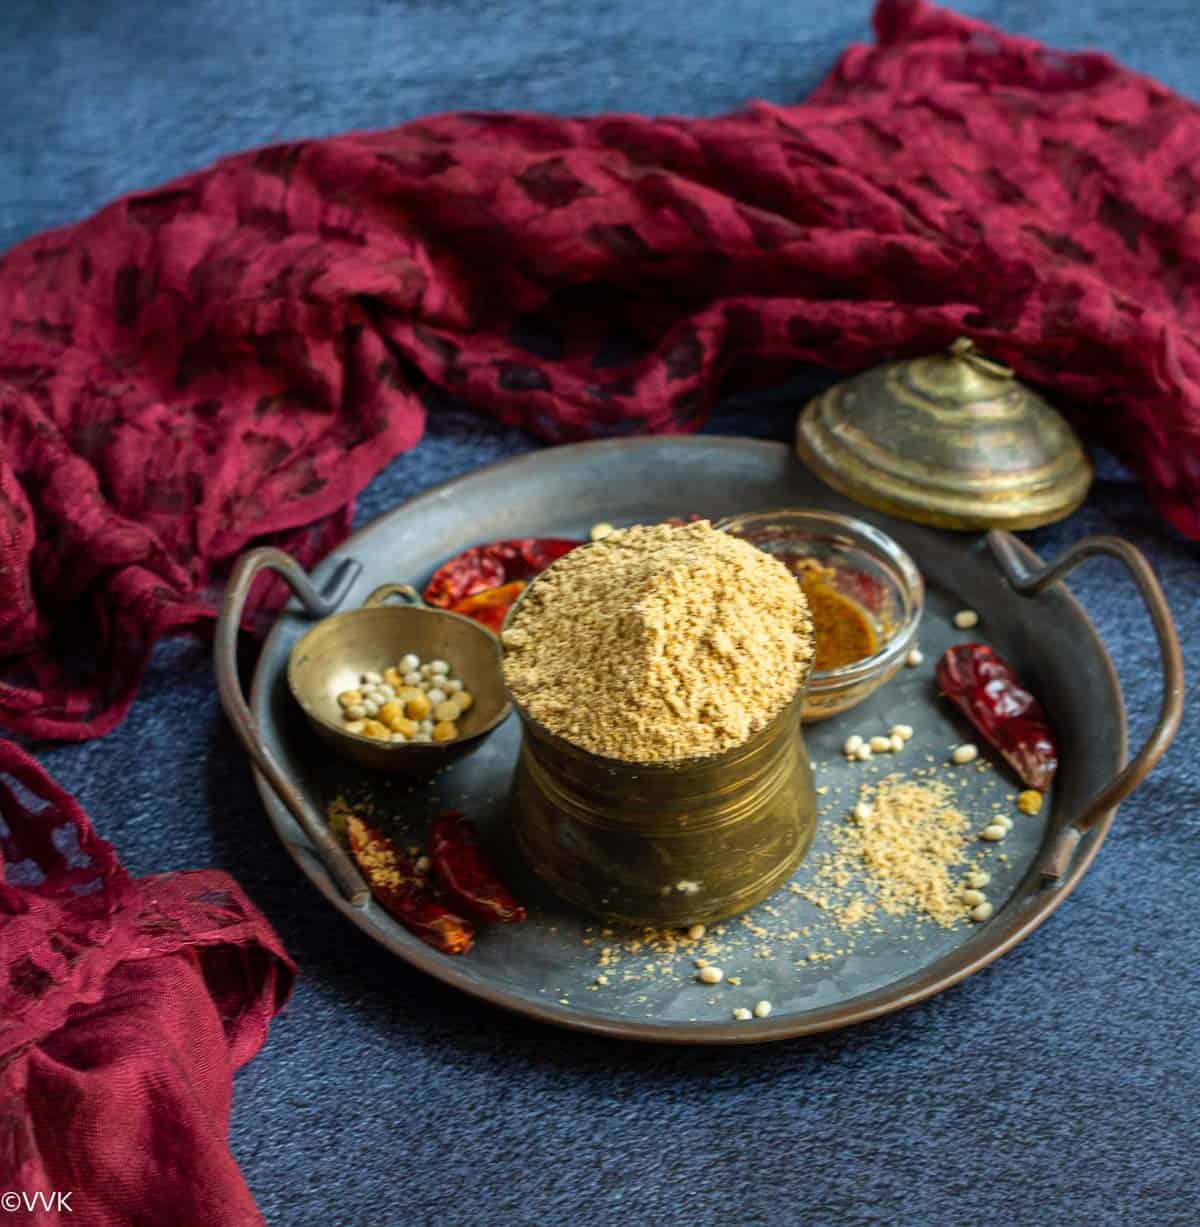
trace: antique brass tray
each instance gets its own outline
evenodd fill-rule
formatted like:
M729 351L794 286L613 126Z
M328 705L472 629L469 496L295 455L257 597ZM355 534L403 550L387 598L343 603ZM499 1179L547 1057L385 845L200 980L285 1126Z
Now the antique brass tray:
M1007 533L987 538L946 533L860 508L824 486L780 443L703 437L608 441L551 449L502 463L448 483L374 521L316 568L310 585L301 574L288 577L301 597L280 616L261 653L247 706L241 698L233 656L239 600L257 563L250 558L235 575L216 641L223 702L256 763L257 782L272 827L299 866L335 910L410 964L481 999L540 1020L611 1037L677 1043L754 1043L834 1029L926 999L985 966L1034 931L1080 881L1109 831L1116 805L1147 773L1173 736L1183 700L1178 644L1158 585L1134 547L1107 537L1081 543L1050 568ZM946 645L964 637L952 628L951 613L967 605L986 614L977 633L1013 662L1046 704L1061 739L1063 759L1053 794L1039 817L1022 819L1006 841L989 890L998 911L986 924L947 930L896 924L841 956L798 967L797 951L780 944L767 959L736 955L737 988L697 984L688 953L665 959L662 974L595 986L598 950L621 935L584 945L590 922L543 888L515 855L507 820L508 791L519 742L518 721L512 716L472 755L454 763L428 783L415 785L350 765L324 748L287 690L288 653L318 614L359 606L371 590L388 581L421 584L443 559L483 539L532 535L583 536L594 521L647 522L693 512L712 517L788 505L805 505L858 515L886 530L915 558L927 581L927 608L921 633L924 667L905 670L853 712L811 727L807 737L819 784L835 788L859 770L838 752L848 732L900 722L917 728L913 760L896 760L896 770L919 764L965 738L961 723L935 694L931 669ZM481 825L496 857L531 913L525 925L491 928L465 958L444 957L417 940L374 903L330 852L322 817L328 801L338 794L368 796L381 813L394 814L393 833L416 841L426 818L443 808L463 808ZM1161 715L1147 743L1127 765L1124 705L1111 662L1092 624L1059 579L1069 568L1099 552L1126 562L1150 612L1161 646L1165 674ZM799 929L817 920L816 909L798 895L782 890L768 902ZM775 1007L769 1018L735 1023L730 1008L765 998ZM995 772L967 773L959 797L983 792ZM823 814L813 848L818 854L836 815Z

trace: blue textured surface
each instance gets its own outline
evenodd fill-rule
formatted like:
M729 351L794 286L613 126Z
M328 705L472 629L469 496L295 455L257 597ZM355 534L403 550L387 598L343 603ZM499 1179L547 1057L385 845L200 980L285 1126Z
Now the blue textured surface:
M1191 1223L1196 1197L1200 935L1189 893L1197 880L1200 774L1190 749L1200 731L1194 702L1178 747L1124 809L1097 866L1041 932L986 971L934 1002L833 1037L757 1050L655 1050L574 1037L481 1007L405 968L330 913L271 838L244 765L216 708L206 647L181 643L161 649L129 722L106 740L42 754L137 874L213 864L234 872L272 920L301 966L302 983L259 1058L238 1075L231 1144L270 1224L720 1224ZM0 246L251 143L396 123L424 112L460 108L717 112L756 94L785 102L803 97L847 41L866 37L866 6L664 1L653 8L627 0L599 8L553 0L507 5L477 0L375 0L85 4L8 0L0 12ZM1160 0L1139 9L1107 0L1050 6L1028 0L974 0L965 10L1064 47L1096 45L1185 92L1198 93L1195 0ZM1046 556L1094 530L1130 537L1148 553L1166 584L1195 674L1197 668L1199 552L1157 522L1139 489L1108 465L1085 510L1064 524L1027 535ZM359 509L365 520L439 480L533 446L531 439L460 410L437 413L427 439L373 482ZM1158 700L1156 654L1133 591L1103 563L1072 581L1108 641L1126 687L1134 742L1150 728ZM805 378L791 392L728 405L713 428L785 439Z

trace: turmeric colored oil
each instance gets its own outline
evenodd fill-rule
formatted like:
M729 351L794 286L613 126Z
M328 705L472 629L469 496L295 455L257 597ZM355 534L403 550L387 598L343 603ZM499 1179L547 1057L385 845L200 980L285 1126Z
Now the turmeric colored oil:
M871 656L879 649L879 638L873 623L866 611L856 602L837 590L834 584L834 572L813 559L800 559L795 567L801 586L807 598L813 623L815 640L814 671L825 671L842 667Z

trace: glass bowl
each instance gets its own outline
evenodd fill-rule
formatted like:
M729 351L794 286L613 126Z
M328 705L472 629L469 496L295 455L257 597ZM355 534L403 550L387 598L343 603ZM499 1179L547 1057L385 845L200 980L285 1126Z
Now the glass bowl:
M721 519L716 526L777 557L798 575L801 560L814 560L832 573L824 577L841 595L850 598L866 616L874 630L879 647L872 655L838 667L811 671L802 717L808 723L850 710L895 675L915 645L924 603L924 581L908 553L890 536L866 522L848 516L812 510L782 509L742 514Z

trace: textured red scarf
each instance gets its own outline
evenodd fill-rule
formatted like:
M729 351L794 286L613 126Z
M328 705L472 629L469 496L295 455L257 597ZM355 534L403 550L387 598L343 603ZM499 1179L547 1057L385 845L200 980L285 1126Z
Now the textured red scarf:
M1099 54L1064 55L919 3L882 0L876 16L879 45L850 48L810 101L789 109L762 103L717 120L450 114L385 131L267 148L115 203L84 223L24 242L0 264L0 643L11 685L0 689L0 724L37 737L84 738L109 730L128 708L150 645L160 634L211 619L210 581L235 553L273 533L311 559L345 532L352 496L423 432L422 390L434 385L550 441L633 432L695 430L732 371L777 379L801 359L846 370L940 347L964 332L1075 410L1079 425L1138 469L1159 509L1183 532L1200 537L1200 119L1194 106ZM97 648L90 678L62 661L82 627Z
M228 876L213 870L130 880L110 845L98 837L78 805L19 747L0 740L0 1187L7 1197L67 1194L69 1211L36 1213L4 1203L14 1222L77 1223L98 1227L169 1221L184 1227L239 1227L261 1221L227 1147L233 1070L256 1053L292 984L293 966L267 924Z

